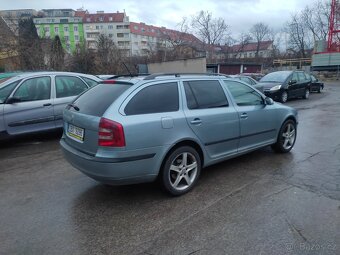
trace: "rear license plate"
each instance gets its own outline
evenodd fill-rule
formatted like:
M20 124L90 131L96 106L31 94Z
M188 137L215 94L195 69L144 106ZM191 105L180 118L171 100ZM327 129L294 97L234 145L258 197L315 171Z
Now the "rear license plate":
M72 124L68 124L67 135L71 138L77 141L83 142L84 138L84 129L73 125Z

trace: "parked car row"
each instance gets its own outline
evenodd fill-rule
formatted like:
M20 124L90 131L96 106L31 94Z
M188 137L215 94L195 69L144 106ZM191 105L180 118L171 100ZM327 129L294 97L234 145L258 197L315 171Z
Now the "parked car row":
M317 79L314 75L307 73L303 71L297 70L295 71L283 71L273 72L266 75L260 80L259 84L263 86L265 95L277 101L284 103L293 98L301 97L307 100L311 91L316 91L320 93L324 86L324 84Z

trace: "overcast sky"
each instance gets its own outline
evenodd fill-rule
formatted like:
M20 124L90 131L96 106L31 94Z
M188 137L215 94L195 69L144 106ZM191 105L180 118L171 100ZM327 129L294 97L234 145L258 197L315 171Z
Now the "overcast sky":
M307 4L310 5L316 0L209 0L144 0L54 0L0 0L0 9L4 10L9 9L37 9L68 8L77 9L82 7L91 13L95 13L98 9L107 12L125 11L130 18L130 21L139 22L143 22L151 25L164 26L168 28L175 29L183 17L190 17L201 10L207 10L213 13L213 17L223 17L230 28L233 35L248 31L251 26L258 22L263 22L269 25L276 30L282 27L285 22L290 18L291 14L303 9Z

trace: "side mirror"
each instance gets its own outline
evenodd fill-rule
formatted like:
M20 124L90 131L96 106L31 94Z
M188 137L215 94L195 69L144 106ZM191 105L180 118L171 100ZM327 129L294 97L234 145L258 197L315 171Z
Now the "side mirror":
M291 85L296 84L298 82L295 80L291 80L291 82L290 80L288 84Z
M6 102L8 104L12 104L16 103L21 102L21 99L19 98L13 97L11 97L7 99Z
M265 100L264 99L266 105L273 105L274 103L273 99L269 97L266 97Z

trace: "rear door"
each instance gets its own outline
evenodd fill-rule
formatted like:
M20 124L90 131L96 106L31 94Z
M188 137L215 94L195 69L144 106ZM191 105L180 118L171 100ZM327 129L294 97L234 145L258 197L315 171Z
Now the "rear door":
M305 90L308 86L310 82L310 79L306 79L308 78L306 77L304 72L298 72L299 82L299 96L304 96L305 92Z
M211 158L216 158L226 156L237 152L237 150L239 139L239 117L233 106L229 104L228 100L223 88L218 80L184 80L183 84L185 92L185 113L188 124L196 135L205 146L206 150Z
M67 105L73 101L77 95L78 95L90 87L85 83L79 77L73 76L58 75L54 77L54 88L55 97L53 103L53 107L55 119L55 127L63 127L63 122L62 117L63 111Z
M51 76L42 76L27 79L22 82L12 94L11 97L18 98L19 102L11 104L5 104L4 109L4 117L6 128L9 134L18 134L27 132L31 132L50 129L54 128L54 122L53 109L51 95Z
M256 148L275 141L277 132L277 124L275 110L275 105L265 105L262 97L259 93L249 86L236 81L225 80L225 84L234 101L238 116L240 119L240 139L238 151L243 152Z

